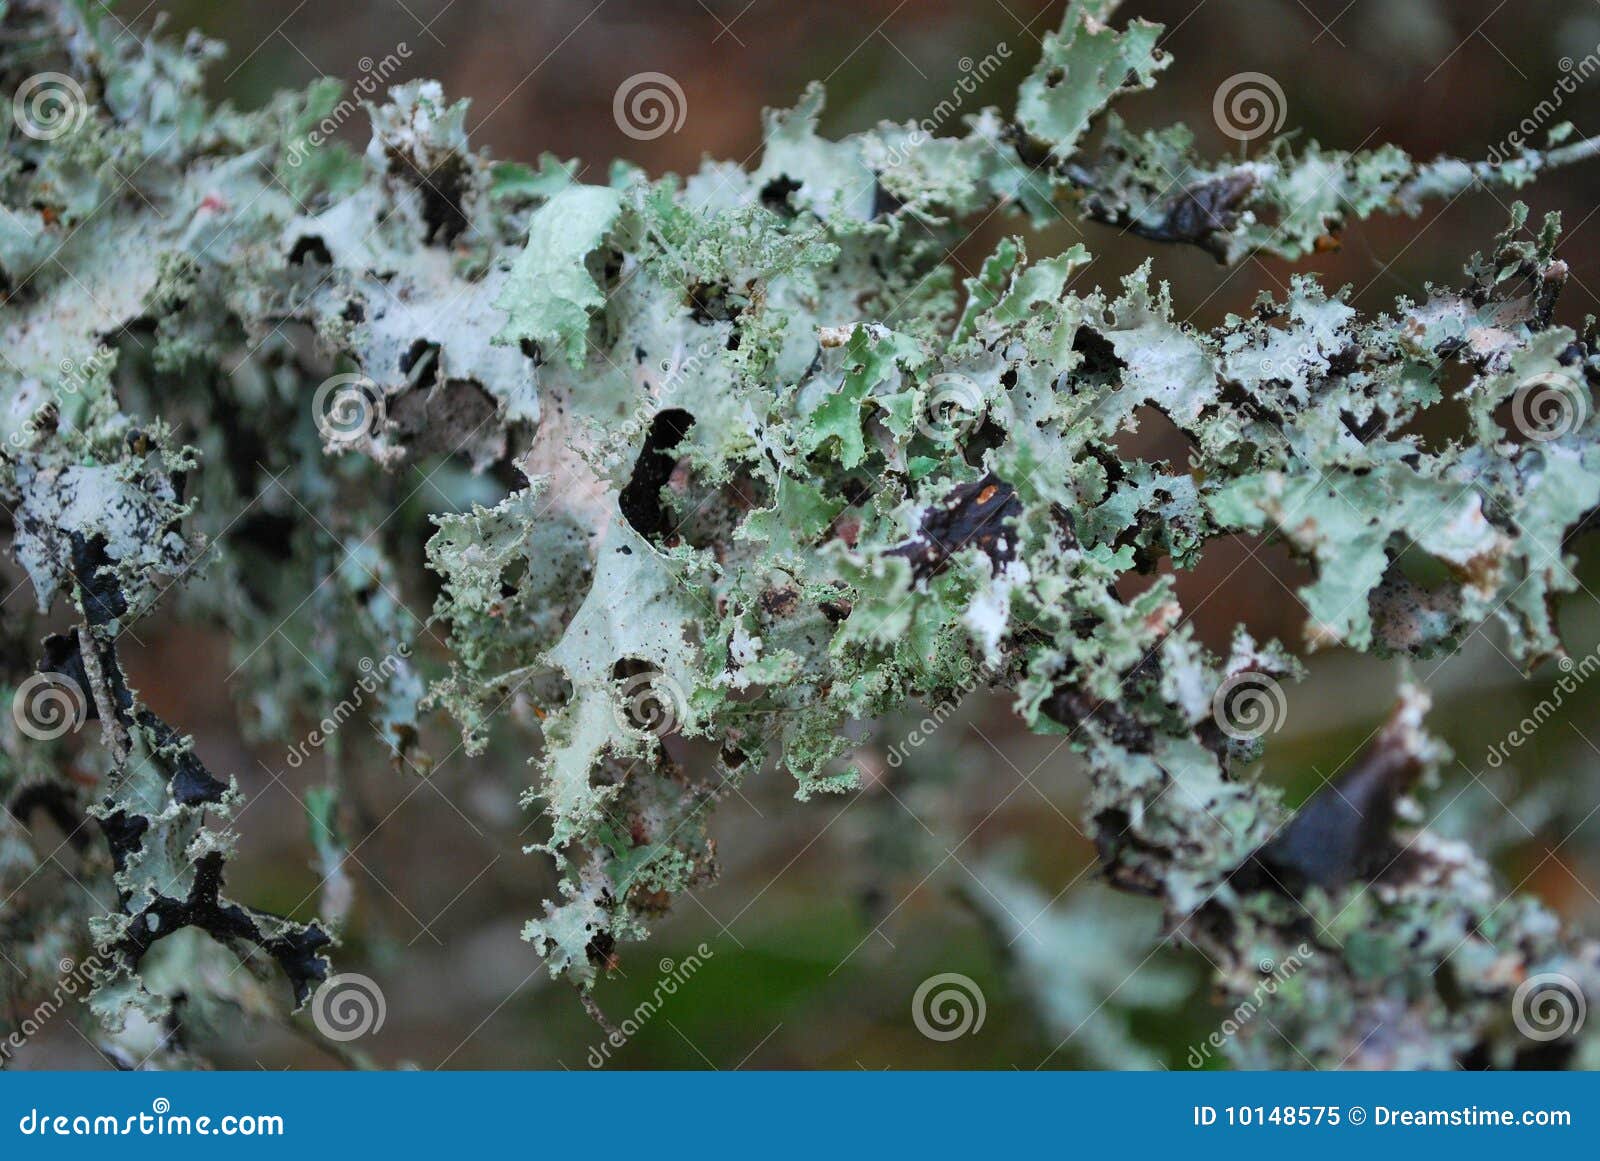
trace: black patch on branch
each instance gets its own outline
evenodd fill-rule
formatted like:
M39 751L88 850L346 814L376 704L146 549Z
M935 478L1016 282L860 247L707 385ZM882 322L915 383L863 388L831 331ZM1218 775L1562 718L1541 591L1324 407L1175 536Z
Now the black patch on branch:
M1007 121L1002 128L1001 139L1013 146L1020 161L1030 169L1038 169L1054 165L1056 160L1050 146L1044 142L1030 134L1016 121Z
M1421 758L1407 743L1405 731L1393 720L1348 772L1313 795L1284 829L1233 875L1235 884L1246 889L1273 886L1297 895L1312 884L1331 891L1354 880L1370 880L1383 874L1395 861L1400 849L1393 835L1397 801L1412 785L1423 769Z
M136 705L127 684L113 643L99 643L97 647L99 665L118 720L125 730L137 725L145 730L162 754L174 799L182 805L193 806L220 802L228 786L211 775L194 753L192 746L179 732L147 708ZM38 666L40 672L57 674L73 682L80 690L85 708L85 720L99 720L100 712L82 655L79 637L57 634L44 639L44 656Z
M1367 444L1385 430L1389 419L1380 408L1375 408L1365 421L1359 421L1349 411L1341 410L1340 419L1342 424L1348 432L1363 444Z
M654 418L627 485L619 495L619 509L626 520L642 536L657 545L673 531L671 515L661 497L661 491L669 481L677 461L671 451L681 444L694 424L694 417L686 410L673 408L661 411Z
M195 876L187 898L181 900L158 894L143 908L132 915L125 933L114 948L132 971L156 942L186 927L199 928L243 957L240 944L258 948L275 960L290 981L297 1007L307 1001L313 985L326 978L329 964L320 951L331 943L330 937L314 923L302 928L286 923L282 933L270 933L262 922L279 918L240 906L221 897L223 858L219 852L210 852L195 862Z
M1129 850L1157 854L1163 863L1171 854L1142 841L1132 827L1132 818L1125 809L1110 806L1093 817L1093 835L1099 861L1109 882L1120 889L1151 897L1160 897L1164 889L1163 882L1143 860L1121 858L1122 851Z
M116 871L122 872L129 856L136 853L142 848L143 838L149 827L148 818L119 809L98 820ZM108 807L114 804L109 798L104 802Z
M411 389L426 390L437 383L441 344L419 337L399 360L399 373L405 377Z
M1179 192L1167 205L1165 217L1157 227L1149 230L1134 229L1154 241L1197 244L1223 262L1227 253L1217 235L1229 233L1237 223L1240 210L1255 188L1255 178L1248 173L1234 172Z
M1144 688L1160 684L1162 669L1159 658L1153 651L1119 679L1119 695L1114 701L1096 697L1070 681L1059 684L1041 706L1042 713L1073 731L1086 722L1092 722L1104 736L1120 747L1135 753L1148 753L1153 744L1153 730L1125 707L1139 702L1144 695Z
M997 423L986 413L980 425L963 439L961 449L963 458L970 467L980 468L988 451L1001 447L1009 436L1007 429Z
M91 627L99 627L125 614L128 606L122 593L108 552L106 539L98 534L87 538L73 531L70 535L71 557L70 566L79 594L84 613Z
M183 805L194 806L220 802L228 786L212 776L180 733L147 708L136 705L117 655L115 640L95 634L97 662L118 721L125 730L137 725L147 731L164 761L175 800ZM106 551L104 538L72 535L72 570L80 604L92 631L105 626L126 613L128 606ZM63 675L79 687L86 710L86 720L99 720L100 707L88 675L78 635L55 635L46 638L39 670Z
M1120 383L1123 372L1127 370L1127 364L1116 352L1114 345L1092 326L1082 325L1074 333L1072 350L1082 358L1074 373L1074 377L1088 377L1098 382L1110 385Z
M849 617L853 607L850 601L841 599L822 602L819 607L825 618L832 624L840 624Z
M762 205L771 211L785 217L795 217L795 211L789 196L802 188L802 183L792 179L785 174L780 174L769 182L759 191L759 199Z
M1255 189L1255 178L1247 172L1232 171L1179 191L1162 205L1160 218L1154 222L1133 214L1122 203L1103 200L1096 176L1090 172L1069 169L1066 175L1078 186L1089 191L1082 208L1088 217L1101 223L1125 229L1150 241L1195 245L1213 255L1220 262L1227 262L1226 236L1232 231Z
M424 240L429 244L450 245L468 228L469 220L463 206L468 186L468 171L465 161L453 155L424 177L408 159L400 166L391 165L391 172L398 171L414 185L421 199L422 218L427 228Z
M990 472L976 482L956 485L944 500L923 512L917 536L887 553L910 561L914 582L933 578L945 570L956 553L968 547L976 547L988 557L995 574L1016 557L1016 521L1023 509L1014 487Z
M1057 688L1041 705L1041 711L1052 720L1074 731L1086 722L1092 722L1104 736L1120 747L1136 753L1149 752L1154 737L1150 727L1136 718L1117 702L1097 698L1075 686L1067 685Z
M885 188L880 175L875 178L871 214L872 219L876 220L893 215L905 206L905 201L897 195Z
M98 708L92 692L76 635L52 634L43 640L43 655L37 666L39 673L52 673L70 680L78 687L86 710L86 720L99 720Z
M333 258L323 238L317 235L302 235L294 244L288 257L289 265L303 265L308 259L322 266L333 266Z
M168 760L169 784L175 800L182 805L195 806L219 803L227 790L227 785L214 778L193 752L192 744L187 741L172 727L151 712L141 708L136 715L137 722L154 736L157 746L165 752Z
M732 298L733 292L731 285L724 282L697 283L687 289L687 301L694 321L705 326L718 322L736 322L742 313L744 307Z

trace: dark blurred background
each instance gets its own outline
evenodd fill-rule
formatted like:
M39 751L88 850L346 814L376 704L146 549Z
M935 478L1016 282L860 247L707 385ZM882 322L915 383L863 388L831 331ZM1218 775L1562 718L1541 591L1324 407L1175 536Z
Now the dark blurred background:
M975 701L910 758L889 793L795 803L787 776L760 773L716 817L724 880L681 901L648 945L623 945L622 975L598 988L599 1003L618 1020L654 989L664 957L678 963L703 940L714 954L612 1061L622 1067L1097 1067L1108 1061L1041 1020L971 905L968 868L1001 857L1060 907L1112 907L1156 943L1158 916L1094 883L1091 847L1075 830L1083 773L1056 740L1020 734L1000 701ZM977 97L1006 109L1065 5L1020 0L369 0L251 3L157 0L177 29L195 26L231 45L215 91L246 107L322 75L352 79L404 42L410 55L396 80L434 76L452 97L471 97L471 138L501 158L578 157L596 181L614 156L656 172L693 170L704 156L749 160L760 146L760 109L792 102L809 79L826 79L830 133L926 116L961 76L959 61L1009 46L1009 59ZM424 785L367 755L362 808L381 824L362 848L355 922L341 966L373 975L387 994L387 1024L359 1046L381 1065L582 1068L601 1035L567 987L553 985L518 930L552 888L546 860L522 854L526 742L509 738L478 760L456 755ZM1185 120L1210 154L1239 149L1212 124L1212 93L1230 74L1258 70L1286 91L1289 128L1342 149L1392 142L1417 155L1483 156L1556 88L1563 66L1600 50L1600 4L1580 0L1133 0L1118 14L1162 21L1175 62L1155 90L1118 106L1136 127ZM1592 931L1600 920L1600 834L1588 815L1600 787L1600 688L1583 688L1501 769L1489 769L1484 755L1552 686L1554 666L1524 682L1489 629L1447 662L1416 666L1438 700L1434 724L1461 759L1426 796L1439 827L1493 848L1505 874ZM249 901L290 908L316 886L303 816L238 739L224 643L173 626L136 662L139 685L170 718L196 730L202 756L254 796L237 877L277 896ZM1342 249L1302 264L1373 311L1448 279L1506 223L1507 203L1476 193L1409 219L1350 226ZM1297 802L1362 744L1391 701L1398 666L1335 652L1312 657L1261 771ZM1277 549L1246 541L1215 545L1179 590L1203 640L1221 648L1238 621L1299 648L1302 613L1289 591L1306 575ZM1157 951L1126 988L1105 979L1094 1020L1125 1020L1154 1063L1182 1069L1187 1047L1219 1024L1197 957L1181 948ZM1148 256L1172 284L1180 311L1207 325L1285 287L1292 268L1272 259L1225 270L1197 251L1165 249L1086 224L1092 279L1108 285ZM1600 163L1556 174L1523 194L1535 212L1562 211L1573 278L1558 318L1573 326L1595 309L1600 277ZM989 1002L983 1030L947 1044L920 1035L909 1014L918 983L945 970L972 976ZM675 77L688 99L683 129L646 142L625 137L612 119L612 96L623 79L647 69ZM279 1030L264 1029L216 1054L229 1066L328 1066L333 1058ZM972 834L958 850L891 850L924 807L954 814ZM1600 605L1581 592L1562 608L1569 649L1580 658L1600 643ZM1600 133L1600 75L1568 97L1557 118ZM995 217L955 257L970 269L1016 221ZM1137 1012L1141 976L1177 987L1178 1002ZM1030 255L1047 256L1079 238L1071 227L1029 236ZM88 1047L70 1036L51 1044L52 1062L93 1065ZM1087 947L1081 976L1104 970ZM1588 588L1600 588L1592 559L1581 570Z

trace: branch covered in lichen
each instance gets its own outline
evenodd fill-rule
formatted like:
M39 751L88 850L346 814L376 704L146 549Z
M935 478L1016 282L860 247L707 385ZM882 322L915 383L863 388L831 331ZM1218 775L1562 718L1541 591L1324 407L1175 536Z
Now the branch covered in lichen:
M1580 147L1488 167L1273 145L1243 163L1201 163L1182 128L1134 137L1105 108L1168 64L1148 23L1112 28L1108 2L1074 2L1008 121L989 109L950 139L891 124L835 142L818 135L821 88L768 119L761 162L657 179L618 165L607 184L579 184L569 163L496 164L467 146L464 109L424 82L394 89L360 158L310 136L338 96L324 84L248 115L203 101L200 70L215 46L139 39L80 7L37 0L5 6L5 83L52 71L79 87L84 117L57 134L12 125L0 180L5 511L42 618L65 596L82 633L48 641L37 667L7 654L5 679L18 689L49 674L103 727L103 748L6 736L0 786L19 819L48 802L81 838L74 852L105 895L89 934L117 971L95 1000L108 1035L134 1038L133 1016L183 1048L170 985L227 952L287 978L297 1001L327 972L322 925L266 916L219 896L237 796L126 684L115 642L161 601L226 626L260 737L291 736L306 707L333 703L385 656L378 733L395 763L425 767L417 715L448 712L470 754L519 723L541 734L529 798L563 886L525 933L553 971L589 987L682 891L715 875L708 811L770 758L793 773L800 798L855 786L847 729L921 698L942 702L982 686L1008 691L1030 729L1067 736L1090 768L1089 820L1110 883L1160 900L1171 935L1205 954L1225 995L1248 995L1261 961L1316 949L1277 1021L1312 1064L1439 1065L1522 1060L1505 1001L1527 974L1556 970L1600 993L1600 960L1533 901L1503 898L1484 862L1418 828L1413 791L1443 777L1412 686L1365 756L1295 814L1247 770L1261 746L1233 721L1241 689L1294 676L1288 651L1239 635L1226 659L1199 646L1166 578L1124 598L1118 582L1194 563L1213 540L1248 532L1278 536L1310 564L1308 645L1436 657L1491 621L1527 667L1560 653L1553 602L1576 587L1565 543L1600 503L1600 450L1588 402L1600 365L1595 334L1553 322L1564 269L1553 219L1530 242L1521 212L1463 283L1368 318L1306 277L1209 333L1181 322L1146 264L1113 291L1078 289L1084 248L1033 260L1010 238L959 289L946 255L967 221L1002 205L1045 216L1065 208L1160 241L1196 242L1229 262L1256 250L1299 256L1347 220L1484 185L1519 186ZM33 965L81 931L84 902L54 908L27 843L10 821L0 833L1 919ZM1189 439L1185 464L1128 459L1117 443L1153 408ZM1466 404L1468 432L1438 447L1413 434L1417 418L1450 399ZM336 774L317 811L324 876L339 873ZM424 523L402 468L444 481L452 507ZM412 566L424 538L438 596L424 621L401 598L429 590ZM1245 1062L1297 1065L1269 1035L1233 1046ZM676 737L714 742L715 766L674 761L666 743ZM1426 588L1405 567L1419 553L1438 570Z

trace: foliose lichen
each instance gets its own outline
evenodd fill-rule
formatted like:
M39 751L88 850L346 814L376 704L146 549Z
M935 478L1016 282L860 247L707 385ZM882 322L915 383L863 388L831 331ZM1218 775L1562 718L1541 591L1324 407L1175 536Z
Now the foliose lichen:
M1271 533L1310 565L1308 645L1433 658L1492 621L1525 667L1561 654L1554 602L1576 587L1567 542L1600 504L1596 326L1555 323L1564 267L1554 218L1529 235L1523 210L1454 285L1368 318L1306 276L1209 332L1180 321L1148 263L1108 290L1080 286L1087 249L1034 257L1013 237L959 285L947 253L977 215L1076 216L1236 261L1258 252L1294 259L1330 242L1345 222L1484 187L1512 189L1595 150L1565 137L1497 165L1272 143L1245 161L1201 160L1184 128L1132 134L1108 108L1171 64L1149 22L1113 23L1114 0L1073 0L1009 115L986 108L953 137L890 124L835 141L818 134L821 87L767 118L761 160L655 179L619 163L604 184L580 184L570 163L497 163L467 144L464 107L427 82L394 88L362 156L312 135L339 95L327 82L245 113L201 95L216 44L130 35L95 3L15 0L0 6L5 91L49 72L82 102L46 126L7 101L0 180L0 488L13 555L37 597L37 617L5 625L5 696L53 693L98 729L67 733L0 720L0 933L40 981L66 948L108 965L92 1004L104 1038L133 1061L186 1059L175 995L247 1011L301 1004L325 975L347 899L310 923L278 918L222 895L241 797L128 683L117 642L159 604L226 629L256 734L279 739L385 659L377 731L396 766L426 770L418 715L449 713L471 754L502 729L539 734L527 800L563 886L525 933L552 971L590 988L685 890L717 872L708 813L769 759L791 772L800 798L854 787L848 727L908 704L1003 689L1029 729L1066 737L1090 770L1087 818L1109 884L1156 900L1170 935L1202 953L1225 997L1249 996L1265 963L1314 947L1273 1019L1301 1055L1254 1028L1229 1047L1244 1064L1440 1066L1527 1061L1505 1000L1527 975L1557 970L1600 997L1600 953L1529 898L1504 898L1484 860L1418 825L1412 791L1447 776L1411 683L1365 755L1296 813L1246 771L1261 747L1227 727L1239 688L1296 675L1290 652L1240 633L1226 658L1199 645L1159 561L1185 568L1219 537ZM1018 969L1058 1024L1082 1011L1064 937ZM1130 460L1117 440L1153 408L1189 439L1187 463ZM320 863L331 880L341 865L337 760L314 812ZM41 809L70 833L74 874L56 875L26 831ZM1447 402L1465 404L1467 432L1437 447L1414 435L1417 417ZM435 474L467 500L422 521ZM710 741L715 762L675 762L670 737ZM242 960L282 995L243 990L231 967ZM426 591L422 556L437 592L425 618L402 599ZM1425 588L1402 563L1420 552L1440 574ZM46 616L65 607L73 627L46 637ZM996 896L1031 889L996 870Z

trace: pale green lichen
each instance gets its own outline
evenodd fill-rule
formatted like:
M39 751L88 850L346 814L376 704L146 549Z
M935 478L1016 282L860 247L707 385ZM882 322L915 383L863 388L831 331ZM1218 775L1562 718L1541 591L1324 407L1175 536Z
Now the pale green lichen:
M1112 292L1075 286L1087 249L1033 259L1011 238L959 289L947 255L971 216L1010 206L1044 219L1066 211L1235 260L1258 250L1298 257L1353 219L1488 185L1520 187L1545 166L1588 157L1586 142L1492 166L1271 145L1241 163L1198 160L1183 129L1133 136L1105 107L1167 66L1154 24L1113 25L1111 0L1077 0L1022 89L1015 121L986 109L950 138L891 124L835 142L818 134L821 88L768 119L761 161L654 180L621 165L605 185L577 183L571 164L495 165L467 145L463 109L426 82L395 89L361 158L309 136L336 96L324 83L251 114L207 106L198 89L211 48L114 35L95 6L30 0L3 6L7 83L47 69L77 78L89 100L82 122L46 142L10 124L0 234L5 301L0 480L16 555L44 608L71 597L82 632L50 639L42 663L100 712L104 749L5 735L0 780L8 802L37 786L86 834L82 870L102 891L96 908L59 885L8 897L0 922L31 970L85 932L115 970L94 1001L106 1038L129 1058L184 1059L169 996L197 989L221 947L306 991L327 973L325 932L219 899L237 796L124 684L115 639L162 597L229 630L257 732L282 739L384 658L379 734L396 762L425 770L415 715L437 705L457 718L469 754L517 722L543 738L529 794L563 885L525 932L555 972L589 987L681 892L716 873L708 810L770 757L794 774L800 797L857 786L848 728L921 699L941 704L982 685L1009 691L1029 727L1068 736L1091 770L1087 821L1110 883L1157 899L1170 933L1205 953L1226 995L1250 994L1260 967L1312 937L1317 952L1275 1020L1314 1064L1512 1063L1525 1048L1505 1026L1506 997L1526 973L1556 969L1600 995L1600 959L1531 900L1498 906L1488 866L1461 847L1416 830L1404 860L1389 862L1390 827L1305 848L1326 796L1291 816L1269 786L1240 776L1262 747L1223 728L1232 683L1292 677L1294 659L1241 634L1225 660L1196 643L1168 578L1124 599L1117 581L1195 562L1208 542L1241 530L1276 534L1311 564L1309 645L1433 657L1493 619L1525 666L1559 652L1552 601L1576 587L1564 540L1600 503L1600 448L1588 401L1600 368L1593 332L1554 325L1556 224L1523 241L1523 212L1464 282L1369 319L1304 277L1208 334L1179 321L1147 264ZM1345 791L1386 823L1442 756L1420 725L1423 695L1411 688ZM1080 926L1124 946L1134 934L1068 908L1017 966L1056 1028L1092 1007L1066 954ZM1116 443L1153 408L1192 443L1187 463L1130 462ZM319 864L332 879L342 864L337 755L311 810ZM1407 432L1413 419L1459 396L1471 430L1438 448ZM441 583L426 623L407 611L405 562L427 537L426 561ZM40 872L17 824L0 829L0 887ZM1298 1064L1270 1036L1248 1034L1229 1049L1249 1063ZM717 763L681 767L667 751L673 735L715 742ZM1568 401L1565 424L1524 423L1529 390ZM208 1015L263 1007L230 984L198 1000ZM425 520L435 500L392 473L418 466L455 509ZM69 786L46 755L71 745L90 777ZM1124 1032L1097 1024L1093 1053L1129 1060ZM1413 553L1441 571L1426 590L1404 572ZM1031 904L1032 890L995 872L995 892ZM20 653L5 660L13 689L36 667ZM510 493L470 472L518 471ZM1352 1043L1375 1018L1391 1032Z

